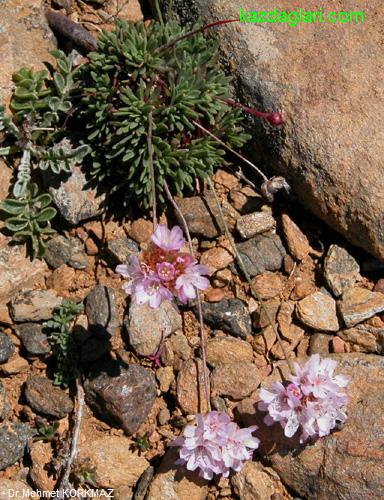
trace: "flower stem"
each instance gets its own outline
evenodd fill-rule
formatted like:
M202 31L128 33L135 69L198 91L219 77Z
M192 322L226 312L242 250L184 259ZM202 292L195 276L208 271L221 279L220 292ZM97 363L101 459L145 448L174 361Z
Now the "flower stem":
M219 198L218 197L212 181L208 176L207 181L213 193L224 229L226 235L236 256L237 261L249 285L254 296L258 301L266 316L268 321L272 328L282 351L291 373L295 376L295 371L292 363L288 356L275 323L272 318L264 302L252 281L247 271L242 258L233 239L224 216Z
M147 136L148 158L150 171L151 181L152 210L153 224L153 229L155 232L157 225L157 214L156 191L156 185L154 169L153 156L152 136L153 128L153 121L152 110L148 114L148 132Z
M196 121L191 122L197 127L199 128L216 141L223 146L229 151L236 156L246 163L258 173L262 178L264 182L268 182L268 179L262 171L251 162L240 154L234 150L230 147L224 142Z
M221 25L239 21L239 19L231 19L227 20L222 20L214 22L199 28L197 28L183 35L176 37L172 40L167 43L160 46L155 49L153 53L157 53L163 50L173 47L177 43L185 39L193 36L208 29Z
M201 298L198 289L195 287L196 292L198 317L201 343L201 347L203 370L203 378L205 394L207 406L207 410L210 411L210 400L209 381L207 364L206 359L206 351L204 327L203 319ZM192 257L194 258L194 253L192 241L186 220L181 210L170 191L166 181L164 181L164 190L170 202L174 208L186 235Z
M269 112L262 112L250 107L241 104L231 99L224 98L220 97L214 97L218 100L230 106L241 109L246 112L250 114L264 119L268 121L271 125L276 126L281 125L284 121L281 113L277 112L267 113Z

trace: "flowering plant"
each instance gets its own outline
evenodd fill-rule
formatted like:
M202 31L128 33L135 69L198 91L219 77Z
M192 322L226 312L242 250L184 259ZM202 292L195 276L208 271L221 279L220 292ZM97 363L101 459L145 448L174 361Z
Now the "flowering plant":
M158 308L163 300L172 300L175 296L183 303L196 297L196 290L206 290L209 286L209 279L203 275L209 275L209 269L205 266L197 263L190 254L180 251L186 242L180 227L175 225L170 231L166 225L158 225L152 237L148 249L141 254L140 258L136 255L129 258L127 264L117 266L116 272L130 280L123 285L123 289L139 304L147 303L154 308Z
M343 375L333 375L338 362L328 358L321 360L319 355L315 353L302 368L295 362L296 375L288 377L291 383L285 385L276 381L272 386L271 391L264 389L259 390L261 401L258 405L258 409L269 412L264 421L267 425L271 425L275 422L279 422L283 428L285 436L292 437L301 426L300 444L304 442L309 438L315 436L321 437L328 435L338 422L343 423L347 418L345 408L347 401L347 397L342 389L348 385L348 379Z
M205 415L197 414L197 426L188 425L184 430L183 435L174 440L171 446L180 446L179 457L176 464L185 466L189 470L193 471L199 468L199 475L208 480L212 479L214 474L220 474L227 478L231 470L240 471L246 461L251 460L253 451L259 447L259 440L251 435L256 430L257 426L240 429L236 423L232 422L229 416L223 412L212 411Z

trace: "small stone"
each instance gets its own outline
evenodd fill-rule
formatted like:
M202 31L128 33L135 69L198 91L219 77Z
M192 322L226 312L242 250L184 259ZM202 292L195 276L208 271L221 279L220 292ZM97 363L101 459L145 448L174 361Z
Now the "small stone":
M30 439L35 435L35 431L26 423L13 423L11 424L3 424L0 428L0 470L3 470L17 462L24 454L25 448L29 439Z
M176 332L167 339L164 350L162 354L161 359L164 364L168 366L172 366L177 372L181 367L184 361L190 359L192 354L192 350L189 344L187 339L184 334L180 332Z
M240 217L237 221L237 230L243 239L248 239L265 232L273 230L276 226L276 222L274 218L267 213L261 212L256 212L247 214Z
M52 289L57 292L61 292L74 289L73 288L75 281L76 274L74 269L64 264L58 268L54 270L48 278L46 282L48 288Z
M204 238L211 239L218 237L223 228L215 199L212 193L208 193L202 197L193 197L177 198L177 202L185 218L190 231L192 235ZM234 218L235 213L231 215L227 222L232 230L236 222ZM229 206L223 204L223 211L225 216L228 216Z
M91 290L86 299L86 306L85 311L88 319L90 331L100 337L113 337L119 325L119 314L116 299L115 290L109 287L101 285L97 285Z
M100 488L107 487L113 489L115 495L122 499L127 497L120 496L126 487L133 487L145 470L149 467L149 463L143 456L139 456L138 451L132 451L132 442L129 438L122 436L106 435L86 443L80 449L80 462L92 464L94 473L93 477L96 487Z
M160 385L160 391L164 393L168 392L171 386L175 379L175 377L173 369L170 365L165 367L161 367L157 369L156 373L156 377Z
M29 365L28 361L24 358L23 358L18 355L13 356L8 362L0 366L1 373L5 376L10 376L18 374L27 372L29 369Z
M239 362L235 363L218 365L214 370L212 374L212 392L220 396L228 396L236 400L242 399L248 396L257 389L261 381L261 376L257 367L252 362Z
M304 234L299 228L291 219L287 214L282 214L282 221L283 229L289 251L295 259L300 261L304 259L309 253L311 249L307 238Z
M52 448L51 443L39 440L34 442L33 442L28 446L31 463L31 466L29 470L29 475L34 485L38 486L38 488L44 491L54 491L55 482L51 474L49 474L50 465L53 458Z
M259 462L248 461L245 464L241 472L234 474L231 478L231 482L234 488L236 495L242 500L283 500L283 498L289 498L289 496L277 473L270 467L266 467Z
M53 174L49 171L44 171L44 181L54 201L54 203L65 220L72 225L76 225L80 222L102 214L105 210L106 192L101 192L101 185L96 188L91 188L81 167L76 165L72 169L71 175L59 175Z
M229 198L234 208L242 214L247 214L253 212L258 209L265 203L265 199L259 194L250 187L246 186L240 189L236 188L231 190L229 194Z
M208 364L214 367L219 364L228 363L251 362L253 358L253 351L252 347L248 342L228 336L224 336L208 340L206 347L206 356Z
M189 471L184 467L175 465L176 460L179 458L177 448L170 448L167 451L158 468L156 468L156 473L150 485L147 493L146 500L206 500L208 491L208 481L200 477L197 471Z
M382 278L378 280L373 289L374 292L379 292L384 294L384 278Z
M203 303L202 308L204 321L215 329L221 329L235 336L244 338L252 333L251 319L247 309L243 302L238 299L231 299L229 300L223 300L217 303Z
M3 421L7 416L10 410L10 408L8 398L4 387L2 383L0 381L0 421ZM0 499L1 500L1 496Z
M161 425L166 425L169 421L171 417L171 415L168 409L169 408L163 408L159 413L157 417L160 426Z
M117 11L120 19L126 20L134 23L138 22L143 21L144 18L141 7L141 4L139 0L129 0L122 3L118 0L110 0L108 3L108 7L107 11L111 16L115 16ZM101 0L99 1L105 1Z
M264 309L266 308L272 320L275 321L277 313L280 307L281 301L278 299L272 299L264 302L264 308L260 307L258 309L255 314L255 328L263 328L269 326L270 322L266 313Z
M264 273L266 270L273 271L279 270L282 265L283 259L286 254L285 250L278 235L274 234L267 235L259 235L249 240L238 244L237 246L244 263L246 270L251 277Z
M159 348L162 341L168 336L182 327L182 319L180 314L171 302L164 300L158 308L153 308L146 304L138 304L132 300L129 311L129 315L124 322L129 338L130 344L138 355L143 356L148 356L155 353Z
M25 396L28 403L33 410L38 413L44 415L54 418L60 419L62 418L73 410L73 404L71 399L64 391L53 385L51 381L44 377L36 376L35 375L29 377L26 382L25 389Z
M205 300L208 302L219 302L224 299L225 295L225 292L221 289L216 288L214 289L210 289L205 295Z
M283 289L283 283L281 278L279 274L274 273L267 271L253 278L253 283L261 298L267 300L275 297L281 293Z
M99 249L93 238L89 237L85 240L85 248L87 255L92 256L94 256L98 254L99 253Z
M98 364L89 375L84 384L87 403L95 411L99 418L115 426L122 427L127 434L134 434L149 415L156 397L157 391L155 378L152 372L139 365L129 365L120 361L112 360L107 360Z
M325 258L324 265L324 275L328 285L336 297L340 296L349 289L354 286L355 283L359 274L360 269L356 260L343 248L336 245L331 245Z
M259 334L255 336L253 343L253 347L256 353L264 355L267 355L273 346L276 341L276 336L273 327L269 325Z
M297 357L306 357L309 347L310 338L306 336L300 341L300 342L298 346L297 347Z
M301 322L307 326L316 330L329 331L334 332L339 330L339 324L336 311L336 303L334 299L328 295L318 291L306 297L296 304L296 313Z
M139 243L143 243L149 241L153 233L153 225L150 221L143 219L140 219L133 221L128 231L129 236L135 241Z
M233 279L233 277L232 273L230 269L222 269L215 273L215 275L213 281L213 285L217 287L224 287L228 285Z
M78 269L83 270L88 268L89 262L88 257L83 248L80 249L82 250L76 251L74 250L67 264L75 269Z
M15 347L10 337L2 331L0 329L0 363L5 363L11 357L15 350Z
M182 411L186 414L190 414L194 415L200 412L204 413L208 411L205 394L202 363L200 359L191 360L193 359L184 362L178 375L177 380L177 400Z
M293 300L300 300L316 292L316 286L313 280L313 276L299 274L295 278L295 285L289 297Z
M304 337L304 330L298 326L292 324L289 329L284 336L287 340L282 339L282 343L288 356L289 356ZM271 354L277 359L284 359L285 355L278 341L271 349Z
M285 274L290 275L293 271L295 267L295 262L289 254L286 254L283 260L283 267Z
M117 239L109 240L107 243L107 251L110 256L112 260L114 265L123 264L127 262L129 256L136 254L140 251L139 247L136 242L128 238L119 238Z
M51 319L54 310L60 306L62 299L56 295L56 293L49 290L26 290L21 292L11 301L10 308L10 312L12 319L16 322L22 322L39 321Z
M134 499L137 500L145 500L149 486L153 478L155 470L153 466L149 466L143 473L140 478L136 485L135 490Z
M337 353L342 354L340 353L348 352L347 345L345 341L343 340L338 336L334 337L333 337L331 341L331 350L333 353Z
M379 313L384 311L384 294L377 292L372 292L363 288L353 288L346 291L343 296L339 304L339 309L345 324L347 327L351 327L368 319Z
M371 328L365 325L357 325L352 328L346 329L338 333L339 337L344 341L349 343L353 348L354 351L361 352L372 353L379 352L377 342L377 335L372 332Z
M49 353L51 349L48 340L47 335L43 331L43 326L39 324L33 323L23 323L25 324L20 324L15 327L15 331L20 338L25 349L31 354L36 355L40 355Z
M25 497L28 498L32 498L33 492L29 485L23 481L12 479L8 479L2 478L0 481L0 500L10 500L14 498L21 498Z
M214 247L204 252L201 256L200 263L206 265L212 273L225 268L232 263L234 259L230 252L226 249L222 247Z
M54 269L58 268L68 262L71 256L73 248L73 243L72 239L67 238L61 235L57 235L47 241L47 248L45 253L44 258L48 265Z
M318 354L325 356L329 354L330 350L330 341L334 338L330 335L320 333L316 333L311 335L309 345L309 355Z
M218 169L213 176L213 181L217 184L219 184L229 189L230 190L235 188L238 187L239 183L239 179L234 175L221 169Z

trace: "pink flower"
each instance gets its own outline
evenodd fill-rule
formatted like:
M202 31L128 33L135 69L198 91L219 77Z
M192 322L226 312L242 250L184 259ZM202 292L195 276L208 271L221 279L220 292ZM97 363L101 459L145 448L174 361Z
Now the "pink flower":
M196 289L201 290L205 290L209 288L209 280L203 274L209 274L209 269L204 265L198 264L195 260L186 268L184 273L179 276L176 281L176 288L178 297L181 301L185 303L190 299L194 299L196 296Z
M199 469L199 475L207 479L212 479L214 474L220 474L227 478L231 469L238 471L242 469L244 462L251 459L253 452L259 445L259 440L253 437L252 432L258 428L254 426L246 429L240 429L237 424L232 422L227 414L223 412L213 411L204 416L198 414L196 418L197 422L196 426L188 425L184 430L183 435L176 439L170 446L180 446L179 459L176 463L184 466L191 471Z
M311 437L328 435L338 422L343 423L347 418L345 410L347 402L347 395L341 390L349 384L347 378L342 375L333 375L337 364L334 360L327 358L322 361L317 353L310 358L303 368L295 364L296 375L287 377L292 383L286 386L277 382L272 385L271 390L261 389L260 394L261 401L258 406L260 410L269 412L264 420L267 426L279 421L286 436L291 438L301 427L300 443Z
M133 283L132 287L131 287L133 299L139 304L143 304L148 303L150 307L155 308L159 307L163 300L172 300L173 297L171 292L165 287L161 284L160 279L152 276L144 278Z
M160 262L162 263L156 265L156 267L157 273L160 279L166 282L171 281L174 279L176 271L174 266L172 263L166 262Z
M183 234L182 229L178 226L174 226L170 231L167 226L163 224L158 225L154 233L151 237L152 242L156 245L164 250L179 251L184 245L186 243Z

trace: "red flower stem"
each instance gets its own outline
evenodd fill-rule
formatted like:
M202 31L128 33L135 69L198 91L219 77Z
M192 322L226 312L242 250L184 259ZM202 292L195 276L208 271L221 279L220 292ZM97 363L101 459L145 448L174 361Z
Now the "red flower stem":
M239 21L239 19L230 19L228 20L222 20L214 22L199 28L193 30L183 35L176 37L172 40L167 43L160 46L155 49L153 53L157 53L163 50L173 47L178 42L195 35L208 29L221 25Z
M252 168L262 177L263 181L267 182L269 180L268 179L262 171L251 162L230 147L220 139L211 132L194 120L192 123L197 127L199 128L216 141L231 152L233 154L246 163Z
M283 118L280 112L271 112L273 113L266 112L262 112L250 107L241 104L231 99L219 97L214 97L218 100L232 107L240 109L250 114L264 119L268 121L271 125L276 126L283 124Z
M203 369L203 378L205 394L207 406L207 410L210 411L210 397L209 384L208 371L206 359L206 349L203 318L201 298L199 292L195 286L197 301L197 307L199 323ZM194 259L194 253L192 241L186 220L181 210L170 191L166 181L164 181L164 190L170 202L174 208L182 225L187 238L191 255ZM197 369L198 378L200 377ZM201 411L203 414L202 408Z
M231 235L225 218L223 212L220 201L218 197L212 181L210 177L207 177L207 181L213 193L226 236L229 241L235 255L238 263L249 285L254 296L259 303L266 316L268 321L272 328L281 349L290 371L292 375L295 375L295 371L292 362L289 358L274 320L273 320L271 315L263 300L251 279L247 271L243 260Z

